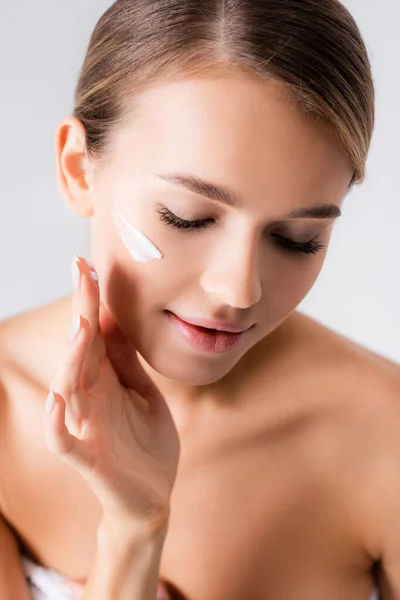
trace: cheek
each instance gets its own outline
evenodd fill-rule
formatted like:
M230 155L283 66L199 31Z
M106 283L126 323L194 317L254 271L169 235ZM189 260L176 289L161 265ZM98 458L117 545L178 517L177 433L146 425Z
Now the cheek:
M285 264L280 263L278 267L268 272L265 279L264 292L264 305L266 314L287 314L296 308L309 292L318 278L320 272L326 255L326 250L317 255L308 257L298 257L288 258Z
M91 258L99 274L101 284L106 277L110 266L118 255L120 242L115 232L115 229L109 216L104 214L97 210L90 220L90 236Z
M142 319L146 318L151 313L156 313L166 308L173 298L183 292L182 279L177 282L176 278L179 270L173 260L168 260L167 256L160 260L154 260L144 263L139 263L133 260L124 246L111 256L107 256L108 268L105 274L105 293L110 302L120 314L126 314L126 318L139 326Z

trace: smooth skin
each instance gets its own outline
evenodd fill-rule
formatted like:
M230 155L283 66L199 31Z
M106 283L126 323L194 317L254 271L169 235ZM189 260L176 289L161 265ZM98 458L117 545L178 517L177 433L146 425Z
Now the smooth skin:
M172 595L190 600L366 600L373 584L372 567L380 561L381 595L386 600L400 597L400 481L399 477L400 366L334 332L295 310L319 276L335 219L281 219L288 212L318 204L334 204L341 209L353 174L347 156L329 126L302 113L281 86L235 72L214 73L156 87L143 97L142 110L114 132L113 149L107 168L97 170L84 153L85 132L80 122L68 116L57 127L56 146L59 190L73 212L91 222L91 259L98 273L100 298L125 336L137 348L139 361L167 402L179 435L181 454L171 498L171 511L159 575ZM46 447L43 429L43 412L49 384L63 359L73 299L69 296L3 322L0 328L2 399L1 511L9 529L35 560L84 584L96 554L96 533L101 517L101 506L85 479ZM256 325L232 352L217 356L191 350L166 316L165 311ZM165 258L142 265L133 262L114 230L110 214L117 205L128 210L135 223L163 252ZM169 171L190 173L233 190L243 201L234 208L189 192L156 177ZM208 228L195 232L178 230L160 220L157 210L164 207L186 220L210 219ZM289 252L277 243L276 233L299 243L315 239L327 247L312 255Z

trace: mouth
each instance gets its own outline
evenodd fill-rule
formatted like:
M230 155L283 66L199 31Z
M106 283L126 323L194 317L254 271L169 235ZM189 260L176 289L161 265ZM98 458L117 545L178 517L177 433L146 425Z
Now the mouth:
M245 325L231 322L229 323L206 318L188 317L183 315L179 315L172 313L182 321L190 325L198 327L205 330L209 332L218 333L224 333L239 334L244 333L250 329L255 325Z
M235 332L231 332L209 328L191 323L184 320L166 309L168 317L180 334L182 338L188 345L197 350L214 354L220 354L228 352L236 348L246 334L246 331Z

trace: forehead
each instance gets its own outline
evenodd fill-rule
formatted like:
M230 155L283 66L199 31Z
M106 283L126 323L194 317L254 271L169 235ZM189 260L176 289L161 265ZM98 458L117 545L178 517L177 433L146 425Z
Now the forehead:
M287 187L289 192L299 185L311 191L319 186L335 188L337 194L344 193L352 175L350 162L332 127L310 115L302 112L283 84L264 80L252 74L227 73L198 76L153 87L141 95L138 109L130 117L118 135L118 152L144 168L153 166L155 170L186 171L218 181L224 180L232 185L233 179L237 178L237 186L244 185L248 194L250 184L268 186L271 191Z

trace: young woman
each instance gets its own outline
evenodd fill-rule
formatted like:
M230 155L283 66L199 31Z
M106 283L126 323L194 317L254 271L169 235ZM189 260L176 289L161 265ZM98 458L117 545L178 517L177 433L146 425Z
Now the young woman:
M367 52L354 19L337 0L182 0L117 0L100 19L91 38L76 91L74 111L59 124L55 138L59 190L73 212L91 222L91 265L82 258L73 264L75 291L68 297L2 322L0 330L1 428L0 599L73 598L104 600L178 598L195 600L367 600L377 587L385 600L400 598L400 501L399 466L400 367L295 310L320 274L335 221L340 216L348 190L363 179L374 123L374 89Z

